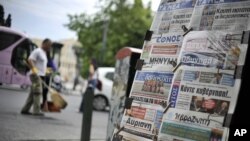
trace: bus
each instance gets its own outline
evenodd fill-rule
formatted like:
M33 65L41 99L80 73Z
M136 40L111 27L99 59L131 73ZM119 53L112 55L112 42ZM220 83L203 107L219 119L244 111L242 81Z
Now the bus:
M21 86L21 88L27 88L31 83L28 76L27 71L28 73L29 69L26 64L26 61L30 53L37 47L25 34L15 31L12 29L6 27L0 26L0 84L16 84Z

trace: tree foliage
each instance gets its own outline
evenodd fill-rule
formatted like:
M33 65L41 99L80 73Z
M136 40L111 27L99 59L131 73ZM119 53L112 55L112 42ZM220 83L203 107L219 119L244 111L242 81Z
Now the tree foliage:
M3 26L5 22L4 17L4 9L2 5L0 3L0 26Z
M8 16L5 21L4 16L4 8L0 3L0 26L2 26L11 27L11 23L12 19L11 18L11 14L8 14Z
M152 20L152 18L150 6L150 2L147 7L143 6L142 0L134 0L134 4L125 0L101 0L102 5L97 13L93 15L88 15L84 13L79 15L69 15L69 23L67 24L68 28L76 32L79 40L83 46L83 52L82 56L84 64L83 66L86 73L87 69L87 63L90 58L96 58L102 66L114 66L115 60L115 55L117 51L123 47L128 46L139 48L141 48L143 44L143 39L146 31L149 27ZM107 32L107 38L106 43L103 39L105 33L105 29Z

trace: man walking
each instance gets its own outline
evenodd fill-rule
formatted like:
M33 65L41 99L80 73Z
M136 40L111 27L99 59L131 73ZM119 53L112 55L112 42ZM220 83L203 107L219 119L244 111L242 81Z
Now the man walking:
M41 77L44 77L46 73L46 69L48 60L47 59L46 52L48 52L50 50L52 43L50 39L46 39L42 42L42 46L41 48L37 48L33 51L31 53L28 59L28 64L31 69L30 74L30 79L32 83L29 95L21 111L21 114L24 114L31 115L31 114L39 116L43 116L43 113L41 113L40 102L40 98L42 94L42 90L43 88L42 84ZM28 112L33 104L33 113Z

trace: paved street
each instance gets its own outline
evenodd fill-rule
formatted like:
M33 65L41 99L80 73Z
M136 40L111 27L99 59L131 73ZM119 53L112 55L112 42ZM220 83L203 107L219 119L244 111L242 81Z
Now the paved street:
M59 140L68 141L72 140L75 141L80 139L81 126L82 114L78 113L77 111L81 100L81 96L64 95L64 97L68 102L68 107L60 113L46 113L46 117L40 117L28 116L19 114L20 110L23 105L28 93L28 91L8 89L0 87L0 141L23 140L23 141L32 140ZM106 135L106 131L108 116L108 112L94 112L93 115L92 123L91 140L105 140Z

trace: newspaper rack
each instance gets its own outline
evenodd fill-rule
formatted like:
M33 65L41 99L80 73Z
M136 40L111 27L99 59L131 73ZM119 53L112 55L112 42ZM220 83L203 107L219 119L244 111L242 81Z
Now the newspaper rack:
M192 26L189 30L185 25L181 25L183 26L181 27L185 33L184 32L183 37L189 33L189 32L193 30Z
M250 37L250 31L242 31L247 30L241 22L242 29L236 28L236 25L226 24L223 22L214 22L216 28L212 28L211 19L220 19L219 15L215 15L218 8L228 8L225 6L205 6L211 4L207 1L197 2L189 0L162 0L150 29L145 34L142 57L136 61L136 73L132 88L130 91L130 96L134 101L127 99L122 121L118 127L114 135L116 141L125 140L149 141L166 140L228 140L228 133L231 128L240 123L244 124L249 121L245 106L249 98L248 89L250 65L249 49ZM240 6L244 8L243 1ZM167 83L170 78L171 80L170 84ZM245 3L250 5L250 1ZM231 8L235 5L231 3ZM181 55L187 57L183 59ZM196 12L194 10L196 5Z

